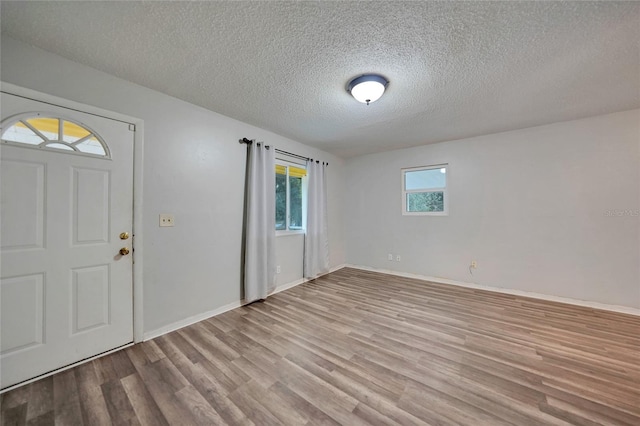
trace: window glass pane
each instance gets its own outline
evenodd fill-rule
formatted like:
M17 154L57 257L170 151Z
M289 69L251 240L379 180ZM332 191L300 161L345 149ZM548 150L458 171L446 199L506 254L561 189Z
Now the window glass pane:
M56 118L45 117L47 118L35 117L21 120L6 130L2 135L2 140L33 145L45 145L46 147L64 150L73 153L81 152L106 157L108 156L107 146L95 135L80 125L67 121ZM59 131L61 128L64 134L61 142ZM76 142L88 138L80 143Z
M407 212L444 212L444 192L426 192L422 193L407 193Z
M59 119L55 118L34 118L32 119L28 119L27 122L46 137L51 140L59 140Z
M297 230L302 228L302 177L294 177L290 175L289 177L290 193L290 219L289 228ZM290 174L292 169L290 168Z
M446 187L446 167L433 169L413 171L405 171L405 190L427 189L442 188Z
M79 144L75 145L80 152L105 156L106 154L104 148L97 138L94 136Z
M46 145L48 148L52 148L64 150L73 151L73 148L70 147L66 145L58 143L50 143Z
M63 141L68 142L74 142L89 135L90 131L74 123L69 122L64 120L63 125ZM102 150L103 156L104 154L104 150Z
M6 130L2 137L3 140L14 142L23 143L31 145L38 145L44 141L41 137L37 135L23 123L19 122Z
M278 167L275 168L277 172L275 177L276 195L275 193L276 203L276 230L282 230L286 229L286 174L278 173Z

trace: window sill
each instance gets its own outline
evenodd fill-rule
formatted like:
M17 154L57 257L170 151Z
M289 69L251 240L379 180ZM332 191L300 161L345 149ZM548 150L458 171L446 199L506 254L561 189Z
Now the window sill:
M305 230L276 230L276 237L286 236L299 235L303 235L305 234Z
M448 212L444 211L446 212L403 212L402 215L405 216L449 216Z

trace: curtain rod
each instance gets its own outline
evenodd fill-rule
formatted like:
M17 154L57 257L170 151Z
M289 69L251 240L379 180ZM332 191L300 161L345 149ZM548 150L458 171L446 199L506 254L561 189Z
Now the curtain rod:
M314 161L311 158L292 153L282 150L275 148L275 151L279 153L291 156L302 159L307 160ZM251 144L256 140L252 140L247 138L243 138L239 140L240 145L241 144ZM318 160L314 160L318 163L320 163L320 161ZM326 166L330 163L326 162Z

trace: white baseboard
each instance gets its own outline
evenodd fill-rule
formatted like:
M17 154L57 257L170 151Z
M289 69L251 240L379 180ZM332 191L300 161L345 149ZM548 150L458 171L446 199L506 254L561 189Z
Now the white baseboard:
M307 278L302 278L297 280L296 280L289 283L283 284L277 287L271 294L275 294L288 289L292 288L296 286L305 283L311 280ZM327 272L318 276L318 278L322 276L336 271L345 267L345 264L341 264L332 268Z
M519 296L562 303L586 307L614 312L640 316L640 309L617 305L612 305L595 302L556 296L524 291L504 288L487 286L471 283L452 280L444 278L427 276L416 274L376 268L360 265L344 264L345 267L409 278L438 283L494 292Z
M151 331L145 332L144 335L144 341L146 341L185 327L198 322L242 306L241 301L236 301L221 307L192 316L186 318L172 323Z
M269 295L272 295L283 291L289 289L306 282L309 280L302 278L297 280L277 286L273 292Z
M240 300L228 304L218 308L195 315L186 318L172 323L151 331L145 332L143 336L143 342L185 327L206 319L219 315L247 304L246 300ZM277 286L273 292L269 295L272 295L291 288L309 281L307 278L303 278ZM330 270L327 274L335 271L344 268L346 264L342 264L330 269Z

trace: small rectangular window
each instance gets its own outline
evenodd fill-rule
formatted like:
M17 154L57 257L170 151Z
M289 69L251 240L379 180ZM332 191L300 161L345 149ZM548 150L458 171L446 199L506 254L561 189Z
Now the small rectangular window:
M448 164L402 169L403 189L403 215L446 215L448 211L447 180Z
M287 164L279 161L276 165L276 230L281 231L302 231L304 228L303 218L305 205L304 205L306 177L306 168L301 165Z

